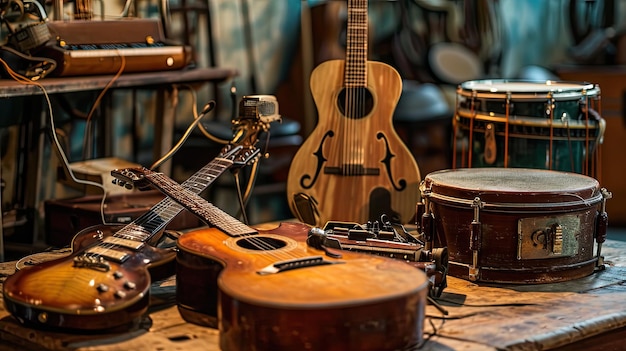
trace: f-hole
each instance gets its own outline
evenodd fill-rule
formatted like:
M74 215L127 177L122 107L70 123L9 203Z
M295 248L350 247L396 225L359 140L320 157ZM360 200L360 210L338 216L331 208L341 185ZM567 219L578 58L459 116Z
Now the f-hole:
M354 88L344 88L339 94L337 104L341 113L348 118L355 119L359 119L365 117L372 111L374 103L372 94L366 87L356 87Z

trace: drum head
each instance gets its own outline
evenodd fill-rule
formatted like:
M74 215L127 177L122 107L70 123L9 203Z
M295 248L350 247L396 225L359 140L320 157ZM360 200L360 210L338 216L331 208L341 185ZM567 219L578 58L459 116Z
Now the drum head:
M527 99L540 98L569 99L583 96L584 95L598 95L599 89L595 84L583 82L544 81L507 80L503 79L495 80L481 80L467 81L461 84L457 92L458 94L470 97L474 96L480 98L506 98L509 94L511 98Z
M516 168L462 168L456 169L439 171L428 174L425 179L426 188L433 193L470 201L477 197L486 202L502 204L509 204L513 207L517 207L516 202L524 206L543 203L547 206L555 206L560 203L565 203L582 206L587 206L592 202L598 202L601 198L598 192L600 183L595 179L581 174L538 169Z

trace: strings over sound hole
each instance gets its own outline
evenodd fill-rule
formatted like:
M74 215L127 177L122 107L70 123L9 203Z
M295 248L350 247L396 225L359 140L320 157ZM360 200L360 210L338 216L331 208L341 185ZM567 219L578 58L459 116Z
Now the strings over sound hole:
M337 103L339 109L343 115L349 118L358 119L365 117L372 111L374 102L373 101L373 96L367 88L361 87L357 88L344 88L339 94Z
M237 241L237 245L242 248L250 250L259 250L263 251L280 249L288 245L285 241L270 237L258 236L252 236L254 237L244 238Z

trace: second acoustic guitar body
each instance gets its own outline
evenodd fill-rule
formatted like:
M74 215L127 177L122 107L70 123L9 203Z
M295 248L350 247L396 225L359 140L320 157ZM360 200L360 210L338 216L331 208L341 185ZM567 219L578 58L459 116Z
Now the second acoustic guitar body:
M415 213L416 204L419 200L420 173L417 163L394 129L392 117L402 89L402 81L396 70L387 64L369 61L365 66L366 74L362 86L343 83L351 78L344 74L345 60L331 60L318 65L310 78L310 85L319 116L318 124L296 153L290 168L287 186L288 202L293 213L303 222L320 226L331 220L363 222L377 219L384 214L397 223L408 223Z

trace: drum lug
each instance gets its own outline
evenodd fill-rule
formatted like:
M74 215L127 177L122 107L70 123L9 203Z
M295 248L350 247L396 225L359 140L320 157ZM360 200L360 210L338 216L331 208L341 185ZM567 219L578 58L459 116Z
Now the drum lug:
M478 254L480 249L480 245L482 238L482 233L481 224L479 219L480 213L480 209L483 208L484 204L479 197L475 197L472 204L472 207L474 211L474 217L470 227L470 246L469 246L472 251L472 264L469 268L468 276L470 281L477 281L479 278L480 270L478 266Z
M495 131L495 127L493 123L488 123L485 128L485 140L484 159L487 164L491 165L495 163L497 159L497 152Z
M597 248L596 256L598 261L596 266L600 267L604 265L602 254L601 256L602 245L605 240L608 226L608 215L606 211L606 200L612 198L612 193L605 188L601 188L600 190L603 198L601 203L601 207L596 222L596 227L595 229Z
M429 196L431 192L431 189L427 187L424 181L421 181L419 189L421 194L422 199L423 213L419 216L420 224L421 236L425 242L425 250L431 250L435 247L434 242L434 230L433 221L434 219L431 210L429 200ZM418 212L419 215L419 209Z

